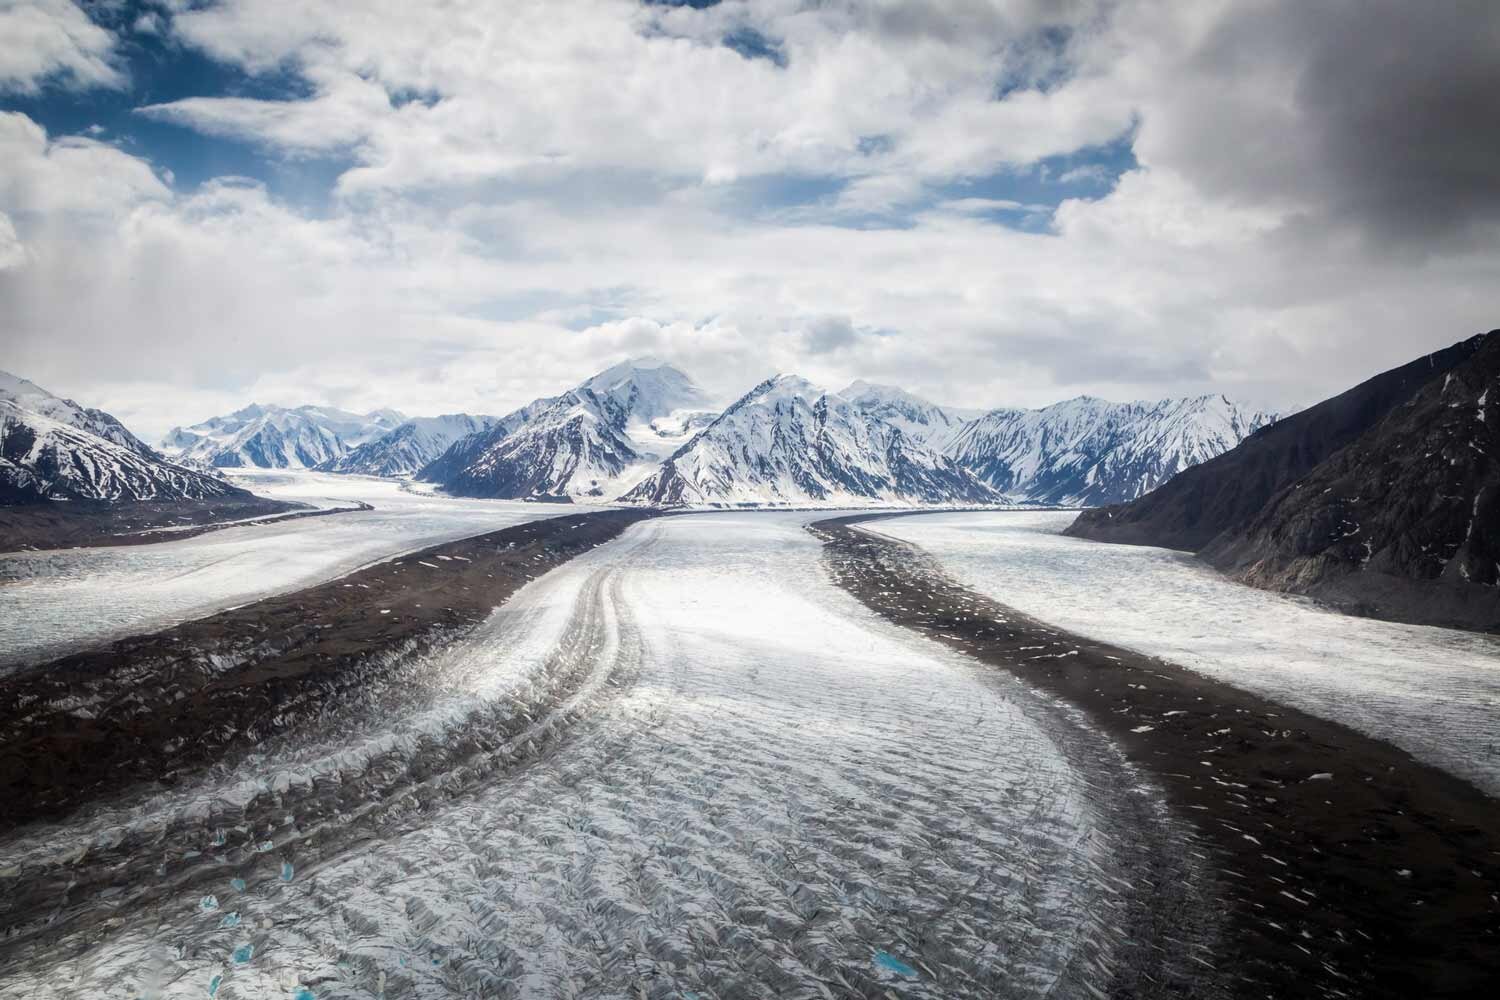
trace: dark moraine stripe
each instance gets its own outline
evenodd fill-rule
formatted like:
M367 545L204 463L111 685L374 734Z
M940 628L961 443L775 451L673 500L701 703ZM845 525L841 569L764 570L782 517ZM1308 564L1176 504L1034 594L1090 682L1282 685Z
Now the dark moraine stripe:
M917 547L860 530L857 524L885 514L818 521L810 529L825 542L825 561L833 580L883 617L1016 675L1023 682L1077 705L1168 791L1171 806L1198 827L1205 841L1215 847L1229 893L1219 966L1237 973L1236 993L1245 997L1493 997L1500 980L1500 804L1459 779L1417 761L1399 748L1151 657L1064 632L958 585Z
M263 741L385 697L405 666L475 627L525 582L615 536L650 512L629 510L583 513L533 522L416 552L314 587L236 608L152 634L128 638L0 677L0 832L34 821L59 819L86 802L127 793L142 784L169 785L255 749ZM424 561L442 565L440 572L421 565Z

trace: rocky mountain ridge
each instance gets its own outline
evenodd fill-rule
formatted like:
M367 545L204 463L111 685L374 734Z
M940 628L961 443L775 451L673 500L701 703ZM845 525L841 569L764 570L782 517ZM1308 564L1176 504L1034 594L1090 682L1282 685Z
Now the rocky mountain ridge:
M24 379L0 371L0 504L39 503L49 501L100 501L105 502L199 500L246 494L217 478L171 462L138 439L110 414L58 397Z
M1344 609L1398 620L1500 630L1500 467L1495 459L1500 439L1500 331L1493 330L1384 373L1255 434L1231 451L1189 470L1157 490L1130 503L1083 512L1067 532L1078 537L1188 549L1249 584L1317 597Z

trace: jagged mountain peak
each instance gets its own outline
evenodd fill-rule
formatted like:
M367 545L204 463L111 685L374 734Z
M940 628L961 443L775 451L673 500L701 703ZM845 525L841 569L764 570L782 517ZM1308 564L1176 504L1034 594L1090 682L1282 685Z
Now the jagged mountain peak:
M898 427L866 412L840 395L827 392L804 377L791 373L774 376L756 386L669 458L657 472L621 498L628 501L666 505L793 505L809 503L892 504L993 502L998 496L956 465Z
M488 431L496 425L497 417L456 413L430 417L419 417L406 420L386 433L320 465L319 470L339 473L381 476L404 476L416 473L438 458L457 441L469 435Z
M48 398L57 398L31 381L0 369L0 396L16 399L33 396L38 396Z
M980 411L941 406L899 387L856 380L839 393L864 411L898 427L906 433L941 451L967 423L981 415Z
M396 410L377 410L361 415L330 406L308 404L297 407L252 404L230 414L211 418L186 428L175 427L162 439L161 448L181 458L197 460L216 467L312 468L338 460L350 450L394 429L406 418Z
M263 415L266 412L267 408L258 403L253 402L232 413L229 416L236 419L245 420L251 420Z
M625 360L587 379L572 391L589 391L602 398L609 398L621 407L627 420L647 421L679 410L701 408L709 404L711 398L682 370L657 358L649 357Z
M85 407L70 399L60 397L28 380L8 373L0 372L0 400L19 408L102 438L145 458L154 459L160 457L113 416L101 410Z
M994 410L966 425L950 442L946 452L990 485L1015 498L1040 503L1072 505L1115 503L1142 495L1184 469L1222 453L1275 419L1275 415L1236 404L1222 395L1210 394L1196 397L1117 403L1085 394L1035 410Z
M133 435L113 415L60 398L26 379L0 372L0 503L32 503L53 500L95 500L110 501L200 499L242 492L211 477L168 462Z
M465 495L507 497L614 496L650 472L663 455L685 441L706 422L710 398L685 372L660 358L627 358L554 397L541 398L508 415L489 428L460 439L418 473L420 478L441 484L449 492Z

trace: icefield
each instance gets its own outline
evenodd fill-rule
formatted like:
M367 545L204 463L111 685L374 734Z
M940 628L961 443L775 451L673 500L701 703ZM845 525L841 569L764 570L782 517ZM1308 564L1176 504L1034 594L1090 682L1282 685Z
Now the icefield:
M1016 995L1093 996L1092 985L1135 962L1193 961L1213 936L1212 884L1188 829L1166 813L1161 794L1072 710L876 616L828 581L806 523L827 513L694 514L649 521L528 584L474 632L427 662L394 710L267 747L237 767L0 840L0 869L34 887L58 887L26 926L42 940L0 979L0 997L760 997Z
M1462 631L1391 623L1333 613L1304 600L1236 584L1184 552L1095 542L1059 535L1076 515L1068 512L931 513L880 520L862 527L918 545L936 558L959 583L1038 619L1085 636L1160 657L1273 700L1277 700L1395 744L1428 763L1448 770L1492 794L1500 794L1500 639Z
M299 470L244 470L235 472L235 481L260 495L325 508L367 503L376 510L300 518L275 523L225 528L181 540L130 546L82 548L0 554L0 668L56 657L84 645L127 634L153 631L256 599L313 585L405 552L570 511L568 507L510 501L456 499L411 491L395 480L323 474Z

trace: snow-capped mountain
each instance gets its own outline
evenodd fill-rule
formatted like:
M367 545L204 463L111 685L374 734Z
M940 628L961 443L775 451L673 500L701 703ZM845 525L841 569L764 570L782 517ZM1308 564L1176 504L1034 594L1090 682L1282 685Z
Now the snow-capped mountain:
M870 383L859 379L838 394L868 414L900 428L906 435L941 451L945 448L967 423L983 415L984 411L939 406L897 387Z
M0 503L23 503L50 500L92 500L115 501L199 499L244 493L217 479L168 462L129 432L111 415L54 395L26 380L0 371Z
M1230 450L1252 432L1276 420L1276 415L1241 406L1218 394L1154 402L1114 403L1085 395L1037 410L999 409L969 422L947 443L946 453L989 485L1015 499L1044 504L1091 505L1122 502L1144 494L1183 470Z
M420 473L419 478L441 484L446 491L460 495L496 497L565 496L612 497L631 486L701 426L712 412L702 409L708 398L681 370L654 359L638 359L611 367L558 397L542 398L501 419L492 429L462 438Z
M484 432L495 426L497 417L463 414L450 414L441 416L409 419L385 434L366 442L319 466L320 471L378 476L400 476L414 474L435 460L457 441L469 435Z
M310 406L291 408L253 404L231 414L213 418L187 428L175 427L162 439L162 448L173 456L199 460L215 467L312 468L341 458L345 453L394 429L406 419L395 410L378 410L361 415L330 407Z
M624 415L612 399L600 397L587 390L573 390L558 398L514 431L477 450L470 461L452 477L441 482L445 490L458 495L508 497L583 495L603 495L605 485L638 459L636 453L623 433Z
M796 375L781 375L760 384L675 453L655 473L623 496L621 500L670 506L706 504L743 505L962 503L995 502L999 495L963 469L896 426L871 415L841 396L827 393Z
M632 431L655 420L686 412L702 412L710 403L709 397L682 370L654 358L642 358L624 361L592 377L578 387L578 391L587 391L612 402L626 416L627 428Z

